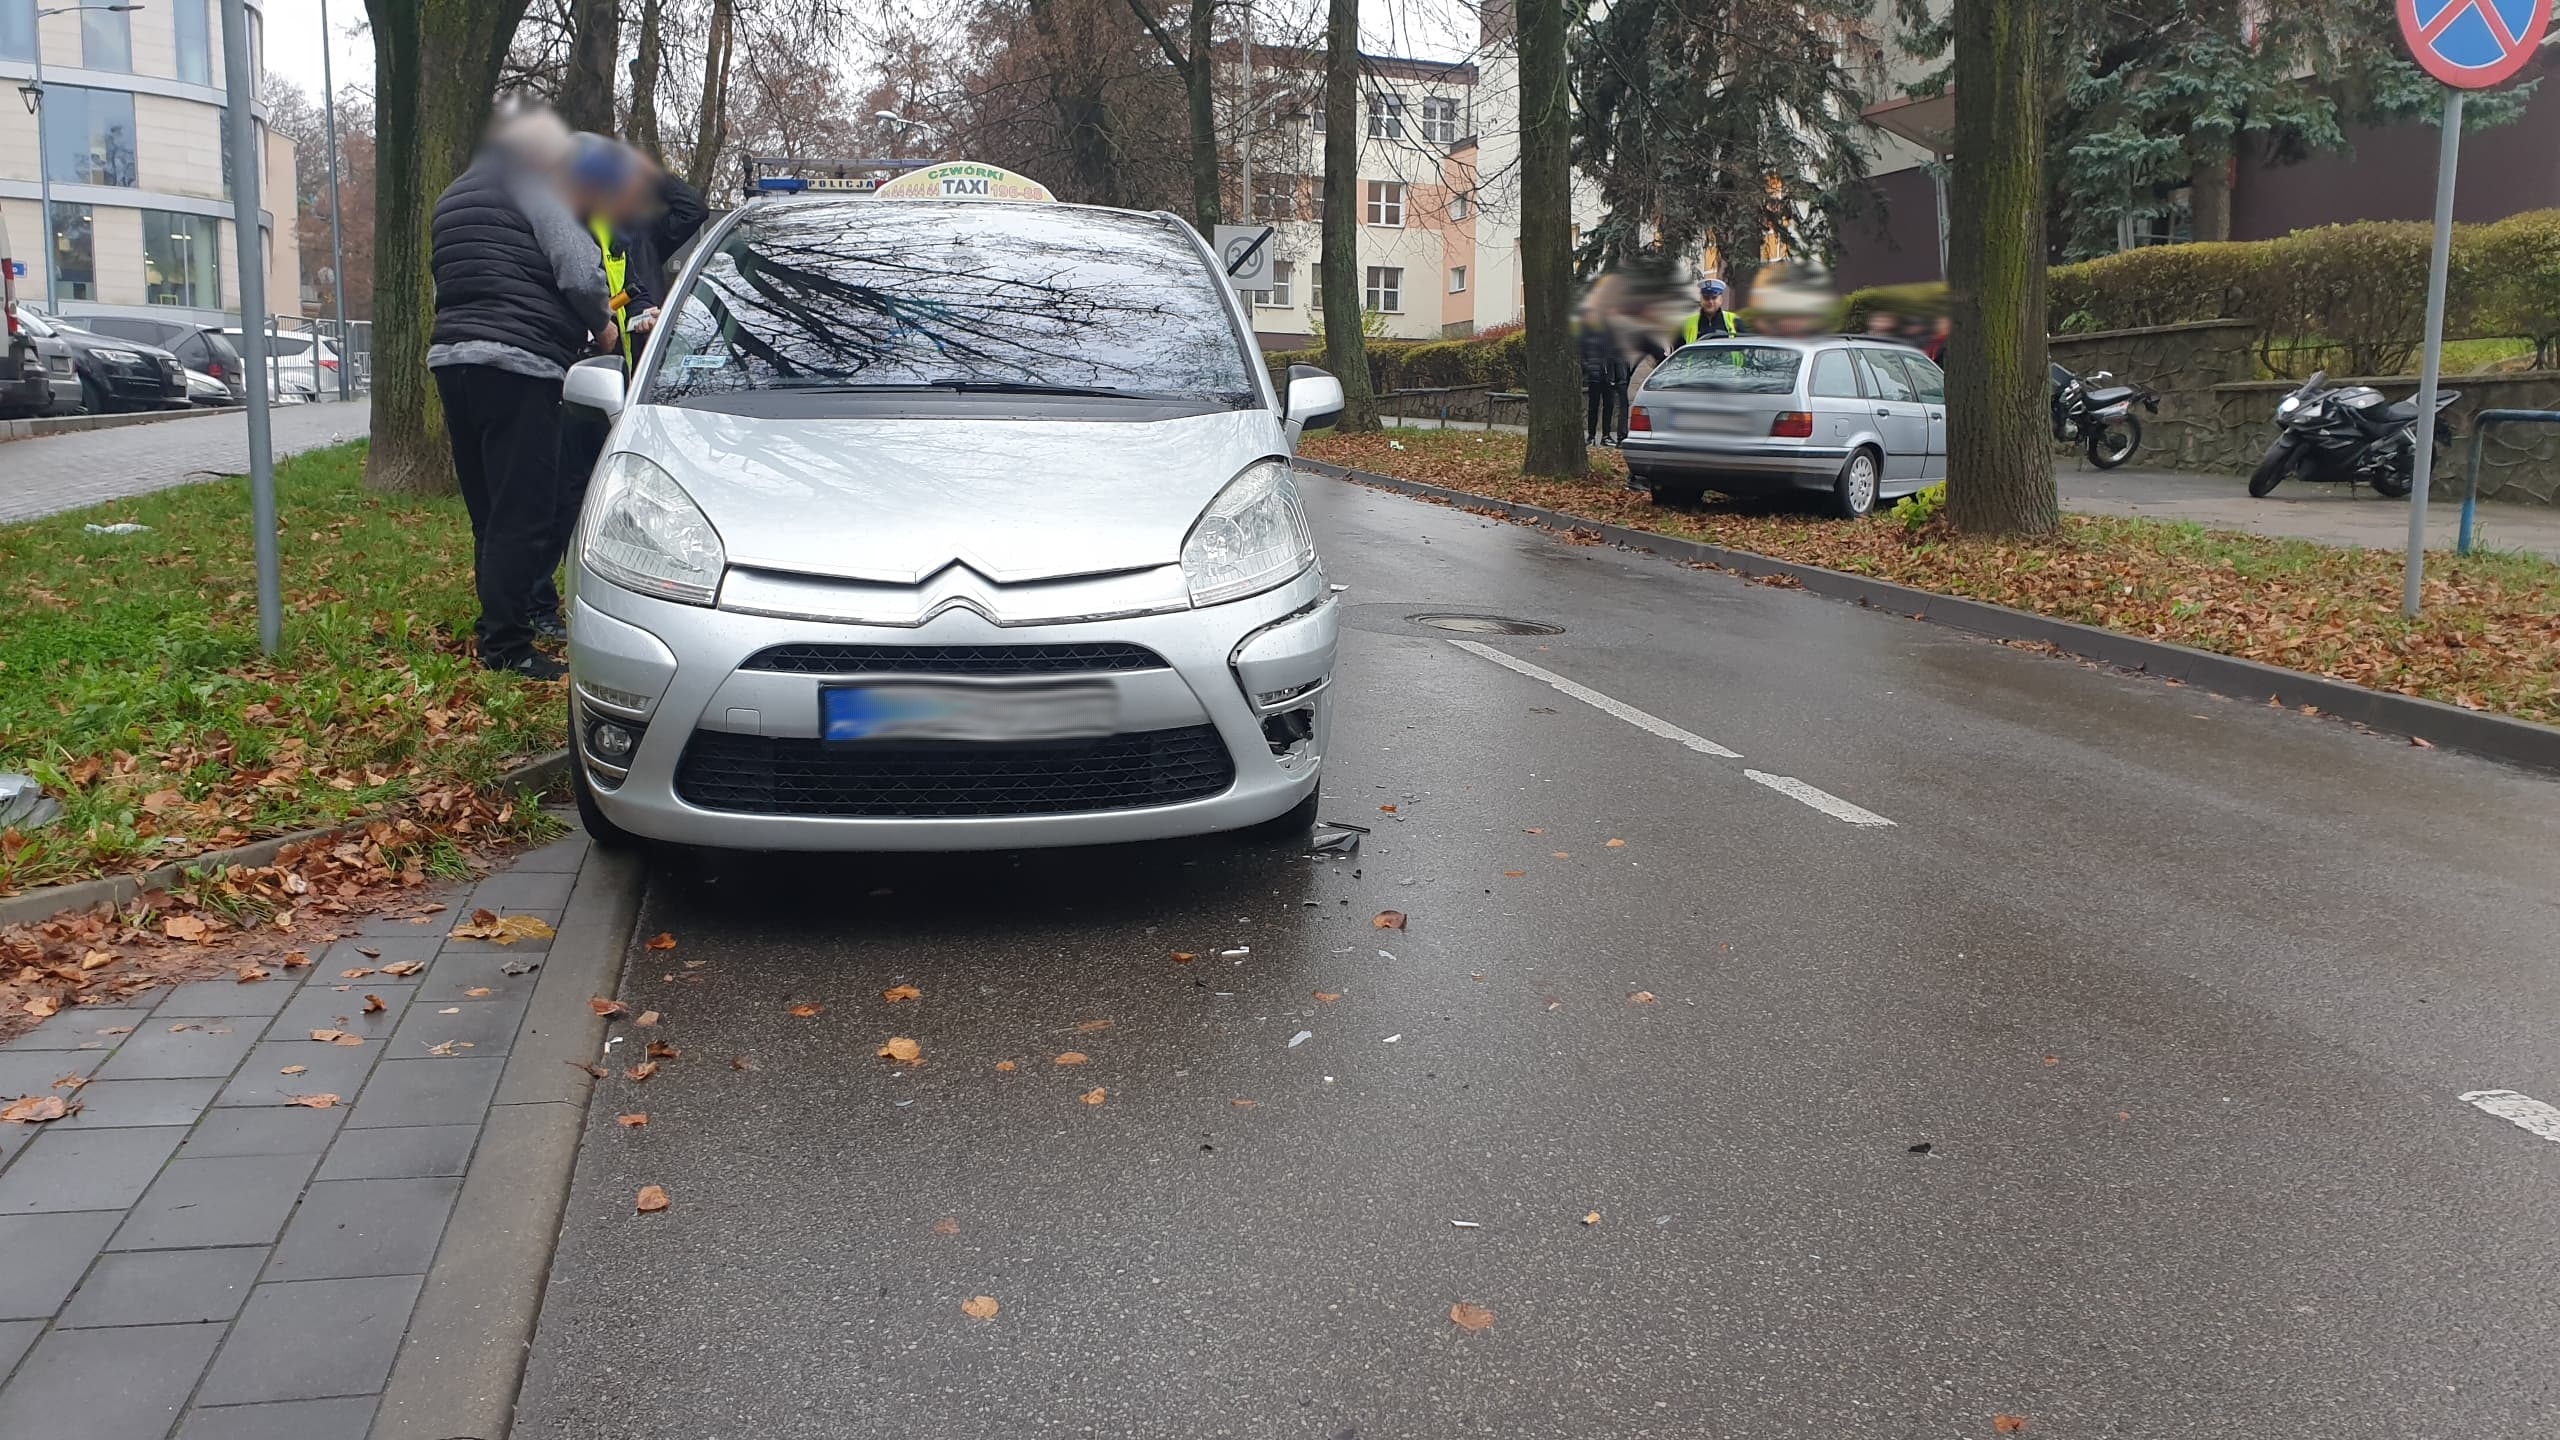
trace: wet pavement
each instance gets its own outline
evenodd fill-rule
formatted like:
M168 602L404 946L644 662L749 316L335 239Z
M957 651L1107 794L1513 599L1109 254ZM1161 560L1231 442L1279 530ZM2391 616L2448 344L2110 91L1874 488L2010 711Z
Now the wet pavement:
M2025 1416L2028 1436L2531 1436L2560 1422L2554 1211L2560 1148L2459 1099L2489 1087L2560 1101L2560 783L2308 718L1965 639L1920 624L1313 479L1308 496L1332 578L1352 587L1325 814L1374 831L1349 858L1221 841L1057 855L658 862L638 929L677 948L634 951L622 998L664 1020L622 1032L613 1065L654 1035L682 1053L598 1095L519 1413L518 1437L1546 1437L1975 1436ZM1563 627L1555 636L1450 635L1409 621L1422 611L1489 612ZM920 1065L874 1056L892 1035L920 1042ZM666 1189L666 1212L634 1214L642 1185ZM1489 1329L1453 1324L1456 1304L1491 1310Z

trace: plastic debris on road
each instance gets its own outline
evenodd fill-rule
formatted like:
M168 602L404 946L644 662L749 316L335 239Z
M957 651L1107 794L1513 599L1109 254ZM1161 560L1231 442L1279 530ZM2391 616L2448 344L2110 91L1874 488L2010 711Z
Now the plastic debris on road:
M64 814L61 804L46 793L38 780L23 774L0 774L0 830L29 831L53 823Z
M1293 1036L1287 1043L1286 1048L1295 1048L1312 1038L1312 1031L1302 1030Z

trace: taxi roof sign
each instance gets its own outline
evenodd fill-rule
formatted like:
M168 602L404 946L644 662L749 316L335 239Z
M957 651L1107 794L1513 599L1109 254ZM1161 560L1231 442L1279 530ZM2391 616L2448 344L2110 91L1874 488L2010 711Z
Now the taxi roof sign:
M948 161L915 170L883 183L872 193L878 199L968 199L1025 202L1055 202L1055 197L1044 185L1000 167L969 161Z

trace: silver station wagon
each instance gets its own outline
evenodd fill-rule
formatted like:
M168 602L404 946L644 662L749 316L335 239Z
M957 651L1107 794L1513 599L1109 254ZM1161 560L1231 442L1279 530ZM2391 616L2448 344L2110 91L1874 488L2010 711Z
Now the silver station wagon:
M1686 345L1657 367L1633 396L1624 453L1632 476L1661 505L1695 504L1708 489L1739 497L1801 492L1827 495L1838 514L1853 518L1944 477L1948 458L1944 374L1927 357L1903 345L1848 337L1750 337Z

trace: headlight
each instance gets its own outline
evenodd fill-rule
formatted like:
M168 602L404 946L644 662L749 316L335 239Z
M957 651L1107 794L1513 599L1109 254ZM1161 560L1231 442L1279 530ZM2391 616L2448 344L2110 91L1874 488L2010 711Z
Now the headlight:
M2279 405L2278 415L2288 414L2299 408L2302 402L2298 395L2286 397Z
M723 543L705 515L670 475L638 454L625 451L609 456L600 470L581 525L580 552L586 565L614 582L640 592L691 604L712 605L726 564Z
M90 352L96 358L107 363L120 366L138 365L142 359L137 353L123 350L97 348Z
M1208 506L1183 544L1181 564L1193 605L1206 606L1258 593L1293 579L1314 561L1312 536L1286 463L1267 459L1244 469Z

